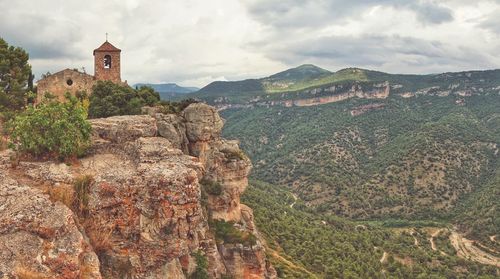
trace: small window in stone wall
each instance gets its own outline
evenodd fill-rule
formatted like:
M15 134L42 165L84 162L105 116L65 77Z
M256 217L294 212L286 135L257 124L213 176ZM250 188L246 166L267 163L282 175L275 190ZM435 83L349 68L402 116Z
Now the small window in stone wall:
M67 79L66 83L67 83L68 86L71 86L73 83L72 79Z
M111 56L109 55L105 55L104 58L104 68L106 69L110 69L111 67Z

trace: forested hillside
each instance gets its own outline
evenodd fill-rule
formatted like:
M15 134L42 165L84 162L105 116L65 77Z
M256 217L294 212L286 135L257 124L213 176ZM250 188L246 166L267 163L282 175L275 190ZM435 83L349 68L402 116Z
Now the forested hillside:
M253 180L241 200L253 208L257 225L268 242L268 255L276 269L280 278L496 278L498 272L494 266L482 265L457 257L448 239L449 229L437 229L438 223L426 222L416 222L405 224L414 226L410 229L393 227L402 224L397 222L357 223L330 215L319 214L307 210L300 201L294 201L292 194L277 186ZM436 234L433 243L429 241L432 234Z
M235 82L219 82L211 84L193 95L220 108L226 121L224 136L240 140L243 148L254 163L253 178L270 183L255 182L246 195L246 201L256 210L256 219L272 247L274 263L284 275L293 278L315 277L328 278L377 278L382 272L396 278L429 278L436 276L477 278L481 272L498 275L498 270L481 267L459 259L471 259L477 263L498 266L498 233L500 229L499 194L500 94L500 71L485 71L421 75L397 75L352 68L332 73L309 64L265 78Z
M277 100L297 97L306 98L308 94L338 94L340 89L350 91L348 84L358 83L358 90L368 92L367 85L384 81L388 84L390 93L381 97L373 98L358 94L332 102L302 106L296 103L292 105L266 105L226 106L223 115L226 120L224 136L240 140L244 149L254 162L253 177L272 183L296 193L304 203L304 208L317 213L331 214L357 220L385 220L392 218L407 220L434 220L455 226L469 237L479 240L494 251L498 251L498 243L494 240L500 229L498 191L500 127L500 98L498 94L498 71L453 73L425 76L391 75L378 72L347 70L331 74L323 72L316 74L322 77L349 73L358 75L335 82L336 92L321 91L324 85L308 90L284 92L279 94L267 93Z
M277 107L225 111L224 115L227 121L226 136L239 139L255 164L254 175L260 179L289 187L301 196L309 205L319 210L359 219L391 217L447 218L458 202L465 199L469 194L485 187L496 169L499 139L498 126L493 123L500 112L500 98L496 96L481 96L469 97L465 103L457 104L457 97L423 97L408 99L397 97L376 102L383 104L383 108L353 116L350 111L370 101L354 99L346 102L304 108L298 107L287 108Z

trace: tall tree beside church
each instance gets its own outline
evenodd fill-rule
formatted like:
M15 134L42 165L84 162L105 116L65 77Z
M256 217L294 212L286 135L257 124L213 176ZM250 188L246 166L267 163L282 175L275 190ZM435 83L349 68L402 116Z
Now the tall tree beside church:
M27 86L31 75L31 67L28 63L29 55L25 50L19 47L9 46L7 42L0 37L0 107L4 107L10 109L19 109L25 104L25 94L27 90Z

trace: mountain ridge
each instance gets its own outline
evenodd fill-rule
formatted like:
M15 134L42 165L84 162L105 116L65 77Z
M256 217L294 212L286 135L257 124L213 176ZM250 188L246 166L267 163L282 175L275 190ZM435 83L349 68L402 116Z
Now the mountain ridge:
M170 100L177 97L181 96L185 94L191 93L199 90L201 88L195 87L189 87L179 86L178 84L174 83L138 83L133 86L136 88L144 86L152 87L155 91L159 93L162 100Z
M270 106L288 106L315 105L336 102L355 97L362 98L385 98L390 95L395 95L405 98L423 95L455 95L461 97L468 95L483 94L489 92L496 92L500 90L500 70L471 71L453 72L420 75L412 74L393 74L357 68L350 68L342 69L336 72L326 73L324 69L311 65L303 65L264 78L225 82L221 81L214 82L193 93L189 93L185 97L199 99L220 109L243 107ZM314 69L311 76L305 68L310 68Z

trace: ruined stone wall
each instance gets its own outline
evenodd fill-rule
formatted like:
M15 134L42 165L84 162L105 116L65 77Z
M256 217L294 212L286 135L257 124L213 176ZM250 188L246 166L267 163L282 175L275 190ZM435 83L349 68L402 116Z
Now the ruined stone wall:
M56 96L58 100L63 101L65 100L64 96L66 92L70 92L73 96L79 91L85 91L89 95L91 94L92 88L96 81L93 76L70 69L67 69L51 75L37 82L37 99L36 103L40 103L44 97L45 93L50 93Z

